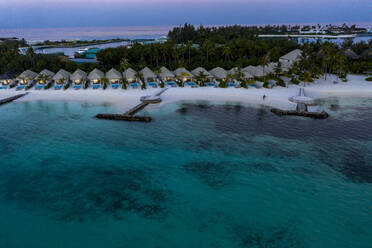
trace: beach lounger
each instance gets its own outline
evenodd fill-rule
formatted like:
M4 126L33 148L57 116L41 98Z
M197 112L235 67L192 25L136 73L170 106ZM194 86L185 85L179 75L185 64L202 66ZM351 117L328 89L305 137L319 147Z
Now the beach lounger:
M166 84L165 82L166 86L171 87L177 87L177 84L174 82L166 82Z
M95 89L99 89L101 86L101 84L93 84L92 88Z
M130 86L132 89L138 89L139 88L139 84L137 83L131 83Z

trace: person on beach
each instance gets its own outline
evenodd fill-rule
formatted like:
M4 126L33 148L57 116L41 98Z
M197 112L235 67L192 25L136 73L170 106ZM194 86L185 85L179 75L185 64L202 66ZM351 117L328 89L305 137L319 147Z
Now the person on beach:
M263 98L263 102L265 100L266 96L267 95L263 95L262 100Z

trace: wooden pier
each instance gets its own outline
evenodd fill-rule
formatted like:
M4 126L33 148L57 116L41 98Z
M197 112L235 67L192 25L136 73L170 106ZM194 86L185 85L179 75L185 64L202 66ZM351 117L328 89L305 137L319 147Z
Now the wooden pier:
M12 102L13 101L22 97L26 96L29 93L22 93L24 94L19 94L14 96L3 99L0 100L0 105L1 105Z
M325 119L329 117L329 115L328 113L324 111L320 112L309 112L305 111L289 110L283 110L274 108L270 110L273 113L281 116L286 115L290 115L308 117L318 119Z
M147 96L141 97L141 103L132 108L123 114L100 114L96 115L96 118L101 119L115 120L130 121L151 122L153 118L146 116L136 116L135 114L142 110L147 106L150 104L160 103L161 101L160 95L165 92L167 89L167 88L163 89L155 95L151 96Z

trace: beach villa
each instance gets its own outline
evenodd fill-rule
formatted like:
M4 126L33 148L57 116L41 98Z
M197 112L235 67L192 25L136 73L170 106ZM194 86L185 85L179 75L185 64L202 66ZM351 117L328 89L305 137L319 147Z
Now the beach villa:
M142 76L147 87L152 88L158 88L158 86L157 77L155 73L147 67L144 67L140 72L140 73Z
M77 69L71 76L70 78L73 83L74 90L75 89L81 89L83 84L86 82L87 77L87 73L79 69Z
M57 90L62 88L65 84L69 82L71 75L72 74L63 69L60 69L53 77L53 79L55 82L56 83L54 88L57 89Z
M51 83L55 74L55 73L46 69L45 69L39 73L36 79L37 81L36 89L41 89L45 87L48 83Z
M38 76L38 74L30 70L26 70L17 77L17 80L18 78L20 84L18 85L16 89L18 90L23 89L25 89L25 87L33 84L33 80Z
M195 76L194 77L199 79L200 80L204 81L205 85L208 87L216 87L216 84L214 80L214 76L207 71L207 70L202 67L197 67L199 68L195 68L191 73Z
M92 87L93 89L97 89L101 87L101 85L103 82L104 76L105 76L103 72L96 68L94 70L89 73L88 78L91 83L92 83Z
M122 74L118 71L115 69L113 68L106 72L106 77L111 85L112 88L114 89L118 89L120 85L120 83L122 79Z
M187 87L197 87L197 85L194 81L193 83L193 78L192 73L187 70L188 69L182 68L177 68L173 73L175 74L176 78L180 80L183 85Z
M287 64L286 63L292 64L300 59L302 55L302 51L300 49L296 49L292 51L279 58L279 62Z
M226 82L227 87L237 87L241 85L234 79L234 77L230 74L232 77L227 76L229 75L227 71L224 69L220 67L217 67L213 69L209 72L217 79L217 81L223 82L221 81Z
M177 87L177 85L175 81L175 75L169 70L165 67L161 67L160 69L159 78L162 80L166 87Z
M137 78L136 71L135 71L131 68L127 68L123 73L123 77L128 83L131 88L136 89L140 88L141 84L141 82L139 78Z
M7 74L0 75L0 89L7 89L10 85L10 84L14 82L16 78L16 75L12 73L5 73Z

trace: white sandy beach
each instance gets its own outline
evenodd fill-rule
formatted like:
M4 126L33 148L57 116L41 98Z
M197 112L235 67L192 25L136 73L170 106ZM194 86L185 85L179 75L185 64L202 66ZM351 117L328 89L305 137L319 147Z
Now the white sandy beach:
M272 89L263 88L259 89L251 88L247 89L243 88L209 88L205 87L199 88L172 88L165 92L161 97L163 101L160 105L154 105L153 107L179 101L203 101L226 102L237 102L256 105L263 105L286 109L292 109L296 106L288 100L290 97L298 95L300 86L295 85L291 85L287 88L281 87L275 87ZM65 90L55 90L52 88L48 90L28 90L29 94L16 101L37 101L41 100L48 101L80 101L94 103L108 103L113 105L121 111L125 111L140 102L139 98L144 95L149 95L157 93L160 89L135 90L133 89L124 90L120 89L115 90L111 89L101 90L103 89L93 90L94 89L78 90L71 89ZM338 84L334 84L335 76L330 76L327 80L319 79L312 83L310 83L304 87L306 95L315 99L319 98L336 97L372 97L372 82L366 82L364 76L352 75L348 76L349 81L345 83L340 81ZM25 91L15 91L15 89L0 90L0 99L15 95ZM267 96L265 100L262 99L263 94Z

